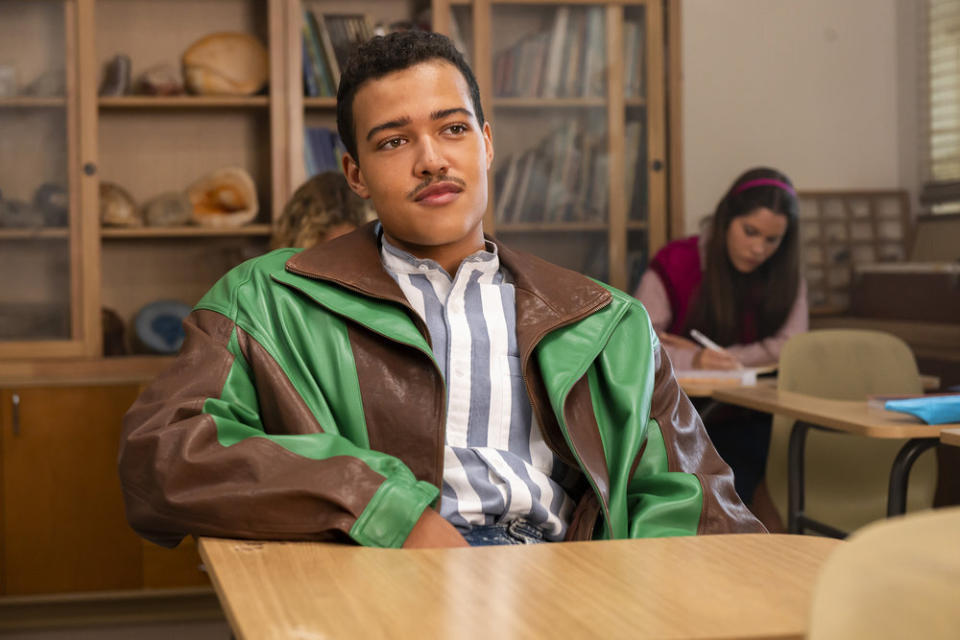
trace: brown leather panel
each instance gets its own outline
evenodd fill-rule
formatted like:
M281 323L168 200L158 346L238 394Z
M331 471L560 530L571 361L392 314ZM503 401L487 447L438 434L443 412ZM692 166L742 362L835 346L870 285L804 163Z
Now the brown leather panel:
M669 470L696 474L703 488L703 505L698 533L753 533L766 531L763 526L743 504L735 492L732 471L717 453L704 428L699 416L677 382L669 356L659 347L655 357L655 383L651 406L651 416L660 425L668 458Z
M605 505L610 503L610 478L598 424L595 416L587 377L584 376L574 384L568 396L564 408L564 415L568 432L583 465L594 481Z
M310 277L332 281L367 295L398 303L410 309L402 290L382 266L379 243L376 232L377 221L373 221L347 234L297 253L286 262L286 268L293 272Z
M564 541L579 541L592 540L594 531L600 514L600 504L592 489L588 489L581 497L577 504L571 517L571 521L565 536Z
M228 537L304 540L342 539L382 483L383 477L355 458L343 456L320 461L298 456L262 437L249 437L227 448L220 444L213 417L200 412L207 397L218 397L234 360L227 347L234 326L228 318L211 311L202 310L193 312L184 322L186 337L181 353L170 368L148 387L126 415L118 464L130 525L142 535L158 543L173 546L186 534ZM262 395L267 395L282 374L269 371L273 360L260 359L255 369L264 372ZM277 417L272 429L283 429L284 419ZM253 354L258 349L247 341L247 349ZM286 393L280 384L278 393Z
M348 323L348 332L356 365L371 448L399 458L411 469L416 477L440 487L443 473L443 449L445 438L445 400L441 375L426 355L413 348L384 340L352 323Z
M252 375L257 381L257 393L261 419L265 432L269 434L300 434L324 432L323 428L273 357L253 338L241 328L237 326L237 339L241 351L252 370Z

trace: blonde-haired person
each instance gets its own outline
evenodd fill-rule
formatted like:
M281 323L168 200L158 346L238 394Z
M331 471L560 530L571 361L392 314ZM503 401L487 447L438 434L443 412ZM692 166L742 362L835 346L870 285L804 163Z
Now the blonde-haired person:
M326 171L311 177L298 188L285 206L271 240L271 249L290 247L307 248L353 231L359 226L373 219L375 215L366 202L352 191L342 173L338 171Z

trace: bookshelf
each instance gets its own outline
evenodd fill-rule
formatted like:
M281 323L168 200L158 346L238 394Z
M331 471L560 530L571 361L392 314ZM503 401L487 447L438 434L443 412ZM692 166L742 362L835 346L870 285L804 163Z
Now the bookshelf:
M113 309L128 325L139 308L164 297L192 304L230 267L266 249L273 222L287 199L316 167L306 153L307 129L335 130L335 97L312 93L305 80L304 19L308 11L324 19L363 20L367 34L402 24L427 25L454 37L475 69L495 138L496 156L485 228L510 244L629 290L650 254L667 239L663 3L654 1L559 3L498 1L432 0L11 0L0 4L0 63L17 66L18 92L0 96L0 191L3 199L30 202L41 183L62 184L69 199L66 222L29 227L0 224L0 271L11 284L0 295L0 317L29 318L0 336L0 360L101 356L101 308ZM269 83L259 94L242 96L140 95L97 96L105 66L118 52L130 57L132 79L158 64L178 65L182 52L200 37L225 30L253 35L265 46L269 57ZM250 225L222 230L182 224L166 227L101 227L99 188L104 181L122 186L139 205L164 192L181 190L210 170L237 166L253 177L260 211ZM532 51L549 83L525 68L537 81L505 83L507 62L520 67ZM60 94L27 94L26 87L48 70L64 69ZM527 169L526 195L519 199L522 169ZM546 197L539 207L534 196L541 188ZM512 165L514 187L505 189Z
M435 2L437 28L455 35L477 74L485 110L493 127L496 156L493 169L492 194L484 227L514 246L627 290L635 286L648 257L667 240L664 41L662 1L556 3L495 0L472 2Z

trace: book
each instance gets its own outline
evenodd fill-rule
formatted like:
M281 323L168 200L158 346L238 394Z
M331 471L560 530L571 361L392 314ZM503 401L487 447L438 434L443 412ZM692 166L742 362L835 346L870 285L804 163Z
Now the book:
M722 370L700 369L677 370L675 375L681 385L686 384L697 384L717 386L756 386L758 375L767 371L768 367L746 367L738 370Z
M310 95L328 97L336 95L336 91L326 61L322 52L321 38L319 32L319 25L312 11L304 10L304 37L307 43L317 93Z
M546 57L546 66L543 72L543 85L541 95L545 97L555 97L559 96L562 68L562 64L570 13L570 7L562 6L556 9L552 32L550 36L548 53Z
M317 26L317 30L320 40L322 46L323 58L329 70L332 83L334 87L339 87L340 75L340 66L337 60L335 51L326 22L322 15L318 16L311 11L311 15ZM336 95L336 88L333 94Z

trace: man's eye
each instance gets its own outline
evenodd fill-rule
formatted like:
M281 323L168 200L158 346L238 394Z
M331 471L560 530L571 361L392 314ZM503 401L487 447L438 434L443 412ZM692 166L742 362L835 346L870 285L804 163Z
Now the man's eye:
M378 148L385 149L395 149L403 144L403 139L398 137L396 138L392 138L385 141L380 144Z
M452 133L458 135L466 133L468 129L465 125L461 124L454 124L447 129Z

